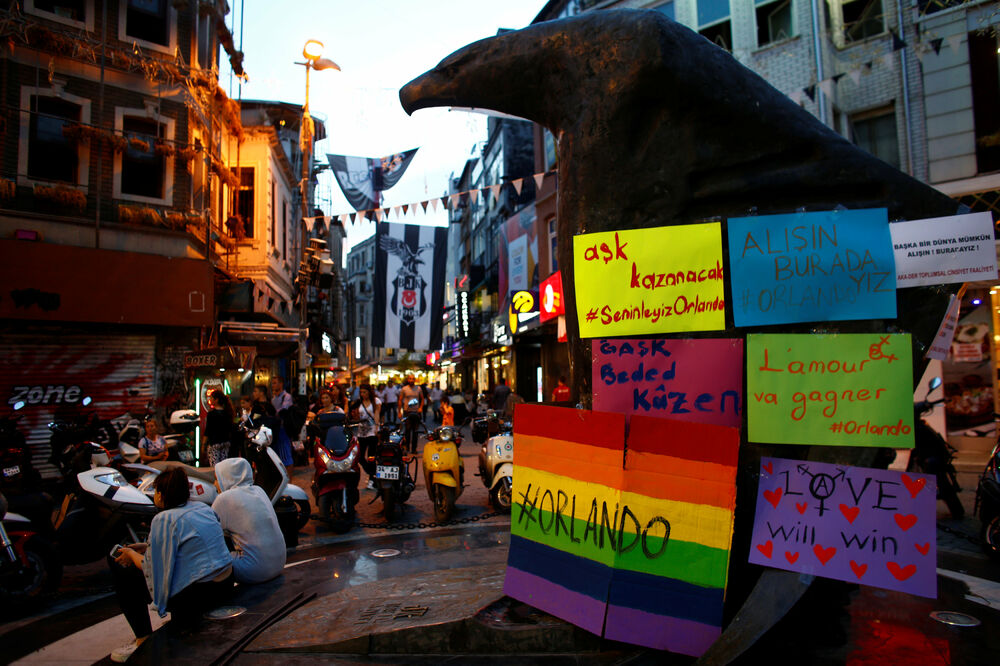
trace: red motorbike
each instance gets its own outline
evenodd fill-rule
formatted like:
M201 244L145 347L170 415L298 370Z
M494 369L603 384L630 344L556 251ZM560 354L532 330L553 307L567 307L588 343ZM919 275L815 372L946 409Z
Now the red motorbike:
M360 462L360 449L358 439L354 434L356 427L345 425L344 413L326 413L317 416L314 423L316 427L315 435L314 458L315 475L312 484L312 490L318 506L320 518L328 522L336 533L345 533L354 525L355 507L359 500Z

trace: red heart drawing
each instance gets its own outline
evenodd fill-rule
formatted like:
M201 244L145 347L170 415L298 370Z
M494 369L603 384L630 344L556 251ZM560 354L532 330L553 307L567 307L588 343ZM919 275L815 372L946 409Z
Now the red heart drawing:
M771 540L769 540L764 544L755 546L763 555L769 559L772 557L773 548L773 544Z
M823 548L820 544L816 544L813 549L814 554L824 566L836 553L836 547Z
M915 543L915 548L923 555L927 555L929 551L930 541L922 545Z
M910 478L906 473L901 474L902 480L907 489L911 493L911 498L915 498L918 493L923 489L926 484L926 478L921 478L914 480Z
M794 564L797 560L799 556L799 552L792 553L786 550L785 555L786 560L791 564Z
M771 503L774 508L776 509L782 495L782 489L783 488L779 487L773 491L769 491L765 490L763 494L766 500Z
M850 561L850 567L859 580L863 577L867 570L868 566L867 564L859 564L853 560Z
M841 512L848 521L848 522L853 523L856 518L859 514L860 508L856 506L854 507L849 507L845 504L840 504L839 508Z
M808 503L796 503L796 508L800 514L804 514L808 507Z
M763 469L769 474L773 474L773 467L772 463L768 462L770 463L763 464Z
M901 529L905 531L911 528L917 521L917 516L912 514L904 515L898 513L894 515L894 520Z
M900 567L896 562L887 562L886 565L891 574L899 581L904 581L912 576L916 572L917 568L915 564L910 564L905 567Z

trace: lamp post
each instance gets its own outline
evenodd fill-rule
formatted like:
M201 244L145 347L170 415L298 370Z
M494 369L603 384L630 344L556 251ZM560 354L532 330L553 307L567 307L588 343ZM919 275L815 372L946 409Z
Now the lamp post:
M324 46L322 42L311 39L305 42L302 53L305 62L295 62L305 68L305 95L300 132L300 150L302 159L300 189L301 197L301 210L303 218L310 216L309 205L309 189L311 180L312 150L314 126L309 110L309 81L310 69L319 71L330 69L340 71L340 67L331 60L322 57ZM301 287L299 304L300 318L300 335L298 364L299 368L299 392L304 394L305 373L307 350L306 291L307 287L304 283ZM300 259L305 257L307 242L305 224L303 219L301 230Z

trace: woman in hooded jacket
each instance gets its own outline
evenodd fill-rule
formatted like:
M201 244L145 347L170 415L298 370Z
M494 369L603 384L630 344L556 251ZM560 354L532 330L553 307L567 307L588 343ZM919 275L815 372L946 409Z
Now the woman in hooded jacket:
M267 494L261 487L254 485L252 467L245 458L231 458L219 462L215 467L215 473L220 493L211 506L218 516L225 533L230 536L234 547L231 556L235 579L240 583L258 583L272 579L281 574L286 561L286 549L275 511Z

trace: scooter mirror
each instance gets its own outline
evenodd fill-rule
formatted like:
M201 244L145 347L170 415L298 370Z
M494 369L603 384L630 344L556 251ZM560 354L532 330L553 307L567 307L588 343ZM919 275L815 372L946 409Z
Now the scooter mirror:
M935 376L930 381L928 390L931 391L941 386L943 382L940 376Z

